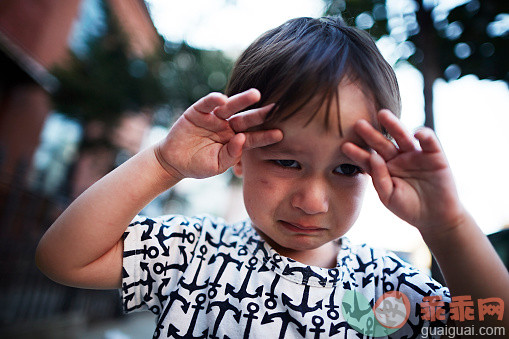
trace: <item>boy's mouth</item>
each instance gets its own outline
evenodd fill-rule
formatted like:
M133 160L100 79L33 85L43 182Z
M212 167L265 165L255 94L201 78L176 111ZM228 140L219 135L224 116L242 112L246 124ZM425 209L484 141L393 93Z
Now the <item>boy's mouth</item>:
M287 229L294 232L303 233L314 233L325 230L325 228L313 225L303 225L296 223L279 220L280 224L284 226Z

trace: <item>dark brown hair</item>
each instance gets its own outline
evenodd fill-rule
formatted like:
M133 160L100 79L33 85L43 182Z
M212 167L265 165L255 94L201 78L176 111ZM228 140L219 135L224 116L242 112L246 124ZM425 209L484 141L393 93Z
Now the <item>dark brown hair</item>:
M377 110L387 108L399 117L401 102L396 77L392 67L386 62L368 33L359 29L348 26L338 17L308 18L304 17L290 20L278 27L268 31L251 44L238 59L232 71L226 92L230 96L252 88L257 88L261 93L261 100L250 108L263 106L273 100L277 103L267 117L266 122L279 122L292 116L311 100L317 97L321 99L316 110L309 119L310 122L325 102L328 110L333 99L339 104L337 89L342 79L346 77L351 81L358 83L367 96L374 99Z

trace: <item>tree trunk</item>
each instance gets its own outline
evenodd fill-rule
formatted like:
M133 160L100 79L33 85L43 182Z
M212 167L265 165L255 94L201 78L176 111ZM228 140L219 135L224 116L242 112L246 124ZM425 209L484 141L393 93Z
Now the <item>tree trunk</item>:
M439 46L431 15L431 9L428 9L423 6L423 0L418 0L419 8L417 15L417 20L421 31L415 41L418 49L422 51L423 61L418 67L423 77L423 86L424 104L425 118L424 125L432 129L435 129L433 108L433 85L435 80L439 77L440 73L438 62L438 50Z

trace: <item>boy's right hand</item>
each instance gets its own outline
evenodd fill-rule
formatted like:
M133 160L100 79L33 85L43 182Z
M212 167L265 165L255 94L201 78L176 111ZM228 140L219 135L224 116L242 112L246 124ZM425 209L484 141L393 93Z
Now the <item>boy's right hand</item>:
M269 145L281 141L283 137L282 131L276 129L266 130L246 131L263 123L267 114L271 109L273 105L269 105L234 115L234 114L259 101L261 96L257 89L251 89L228 98L221 93L212 93L202 98L185 111L172 127L166 138L155 147L156 156L162 167L174 178L179 180L185 178L204 178L216 175L224 172L239 161L243 150Z

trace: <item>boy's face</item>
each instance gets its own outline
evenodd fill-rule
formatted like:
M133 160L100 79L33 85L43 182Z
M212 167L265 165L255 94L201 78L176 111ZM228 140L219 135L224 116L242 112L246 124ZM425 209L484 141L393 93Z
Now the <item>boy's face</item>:
M337 254L337 248L332 241L344 235L354 223L360 211L367 175L353 162L342 153L340 147L347 140L362 146L361 139L353 132L353 125L360 119L371 121L376 112L373 101L368 99L356 84L342 82L339 88L340 118L343 136L339 133L337 108L334 103L330 109L328 130L324 128L325 106L307 126L305 125L313 111L308 106L289 119L273 126L282 130L284 137L281 142L264 147L244 151L240 163L234 167L235 174L243 176L243 185L245 206L254 226L263 238L281 254L308 264L313 264L305 259L329 256L332 263Z

